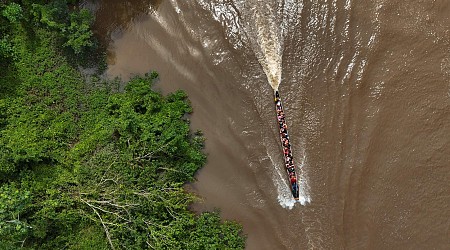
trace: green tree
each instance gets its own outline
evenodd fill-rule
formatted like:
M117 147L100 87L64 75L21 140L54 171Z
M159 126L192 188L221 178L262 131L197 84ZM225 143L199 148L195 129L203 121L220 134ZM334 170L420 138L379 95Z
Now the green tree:
M67 40L64 44L64 46L72 48L75 54L79 54L87 49L92 47L95 45L93 41L93 34L90 28L93 19L91 13L85 9L83 9L78 12L74 13L70 13L70 24L62 29L63 33L67 38Z

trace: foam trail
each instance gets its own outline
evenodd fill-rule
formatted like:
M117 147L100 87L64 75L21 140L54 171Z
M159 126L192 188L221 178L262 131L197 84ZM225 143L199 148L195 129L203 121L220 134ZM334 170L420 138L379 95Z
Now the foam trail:
M277 166L271 157L269 152L267 152L270 160L272 162L274 171L274 183L277 189L277 198L278 202L283 208L292 209L297 202L304 206L308 203L311 203L311 199L308 191L309 187L307 182L306 175L302 170L300 174L299 193L299 200L297 201L292 197L292 193L290 189L285 180L286 178L286 173L284 167ZM303 168L303 163L300 167Z
M254 13L256 24L256 42L258 46L255 49L255 53L268 79L269 83L274 90L277 90L281 82L282 60L282 31L279 24L275 23L277 19L273 9L267 2L263 8L254 8L255 13Z
M310 190L310 186L309 188L307 173L305 170L305 166L307 162L306 156L304 152L303 153L304 156L298 168L300 171L299 188L300 186L299 193L299 201L302 205L306 205L306 203L311 203Z

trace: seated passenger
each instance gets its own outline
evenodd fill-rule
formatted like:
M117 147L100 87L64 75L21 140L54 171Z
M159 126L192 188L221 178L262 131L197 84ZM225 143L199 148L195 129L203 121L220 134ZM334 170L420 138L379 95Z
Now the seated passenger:
M294 175L291 179L291 183L293 184L293 183L297 182L297 180L295 176Z
M292 189L293 193L297 196L299 195L298 192L299 192L298 187L297 181L296 183L295 181L292 185Z

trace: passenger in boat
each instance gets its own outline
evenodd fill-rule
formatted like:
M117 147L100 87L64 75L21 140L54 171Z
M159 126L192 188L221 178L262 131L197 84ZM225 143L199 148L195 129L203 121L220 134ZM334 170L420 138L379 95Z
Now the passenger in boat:
M292 158L288 156L287 155L286 160L289 164L290 162L291 160L292 162Z
M298 199L299 193L297 181L293 181L295 182L291 182L291 187L294 197L297 197Z
M285 148L285 155L286 157L290 157L292 160L293 158L291 154L291 152L289 148Z
M291 157L288 163L291 165L293 165L293 159Z
M292 156L289 152L286 156L286 161L288 161L288 162L292 160ZM289 151L290 149L286 147Z
M293 184L297 182L297 180L295 176L294 175L291 179L291 184Z

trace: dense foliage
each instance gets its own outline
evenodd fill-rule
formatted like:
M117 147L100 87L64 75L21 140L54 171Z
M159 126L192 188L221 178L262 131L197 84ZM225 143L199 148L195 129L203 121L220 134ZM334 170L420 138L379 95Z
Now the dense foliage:
M93 18L88 12L69 6L67 1L0 1L0 54L2 71L0 75L0 249L148 249L241 249L244 245L240 226L232 222L221 222L217 213L204 213L198 216L188 211L187 206L196 198L182 189L184 182L193 180L193 174L206 162L202 151L203 139L200 132L191 135L186 114L192 111L184 92L179 91L165 97L151 89L156 73L132 79L120 93L117 81L104 82L92 76L87 82L70 62L92 49L94 45L89 25Z

